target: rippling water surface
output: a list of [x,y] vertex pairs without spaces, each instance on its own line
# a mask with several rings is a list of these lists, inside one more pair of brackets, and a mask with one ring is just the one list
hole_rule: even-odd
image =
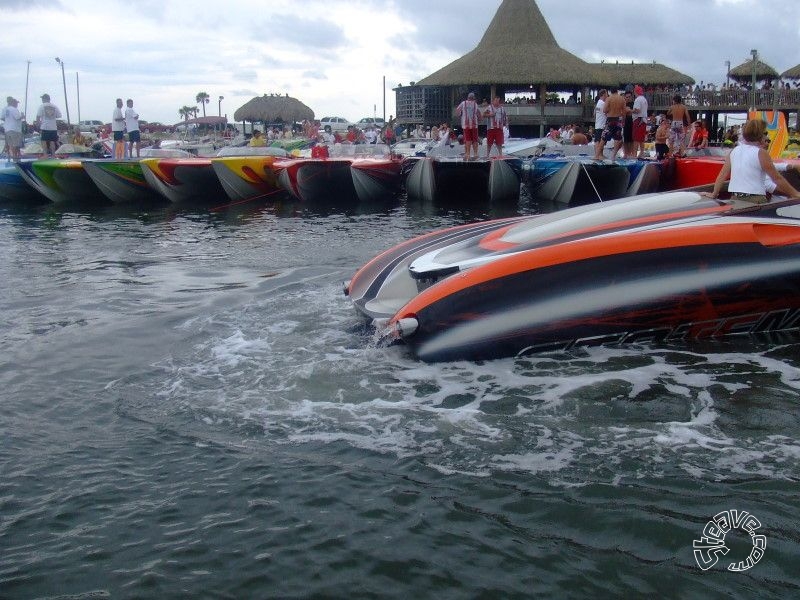
[[[437,227],[534,210],[527,201],[505,210],[428,208],[401,200],[387,207],[315,211],[288,205],[241,207],[142,207],[85,209],[0,207],[0,387],[0,598],[188,597],[261,598],[267,597],[410,598],[797,597],[800,593],[800,488],[798,339],[790,336],[670,347],[605,348],[479,363],[421,364],[399,347],[379,348],[342,293],[342,281],[381,249]],[[729,562],[745,560],[753,545],[746,533],[734,529],[726,539],[731,553],[705,572],[695,562],[692,545],[713,515],[733,508],[757,516],[768,544],[762,560],[744,573],[726,571]]]

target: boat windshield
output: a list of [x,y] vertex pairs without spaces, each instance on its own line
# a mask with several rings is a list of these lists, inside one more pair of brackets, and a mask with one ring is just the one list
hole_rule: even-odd
[[615,200],[572,208],[544,215],[538,218],[522,222],[509,228],[500,239],[511,244],[527,244],[553,238],[569,233],[590,229],[620,221],[629,221],[660,214],[707,209],[718,207],[725,210],[717,201],[700,196],[698,192],[677,191]]

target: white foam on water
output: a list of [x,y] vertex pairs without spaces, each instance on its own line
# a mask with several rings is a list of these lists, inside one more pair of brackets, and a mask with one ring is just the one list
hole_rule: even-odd
[[483,477],[495,471],[522,471],[541,475],[557,485],[578,485],[598,478],[618,485],[627,478],[658,477],[677,471],[699,478],[726,478],[753,475],[780,478],[798,477],[800,448],[779,420],[766,433],[741,434],[736,419],[752,417],[739,403],[740,395],[760,395],[764,379],[791,392],[800,389],[800,374],[795,366],[769,352],[698,352],[687,349],[593,348],[576,353],[491,361],[426,364],[413,359],[403,346],[379,347],[372,342],[372,332],[359,327],[359,319],[340,292],[339,274],[307,276],[298,269],[293,280],[287,279],[244,309],[212,312],[204,319],[193,319],[190,328],[198,336],[190,356],[174,357],[158,366],[169,373],[158,393],[215,426],[260,427],[267,442],[282,444],[342,444],[361,450],[418,459],[443,473],[465,473]]

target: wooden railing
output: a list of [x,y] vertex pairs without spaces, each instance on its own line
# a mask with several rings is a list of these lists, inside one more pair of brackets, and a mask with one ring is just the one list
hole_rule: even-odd
[[[682,94],[676,91],[650,92],[645,93],[651,111],[665,111],[672,103],[672,99],[675,94],[681,95],[684,103],[692,110],[704,110],[720,112],[746,112],[753,104],[753,93],[745,89],[729,89],[713,91],[706,90]],[[800,110],[800,89],[790,89],[780,88],[772,90],[756,90],[755,95],[755,108],[763,110],[768,110],[772,109],[794,111]]]
[[[746,113],[753,103],[753,94],[745,89],[736,90],[688,92],[683,94],[677,91],[645,92],[650,113],[665,112],[672,103],[673,95],[681,95],[684,104],[694,113],[700,112],[717,113]],[[594,104],[546,104],[543,116],[540,105],[507,103],[505,106],[511,125],[537,125],[542,124],[559,125],[571,122],[580,123],[592,123],[594,119]],[[787,90],[782,88],[774,90],[757,90],[755,94],[755,107],[762,110],[780,110],[792,112],[800,112],[800,89]]]

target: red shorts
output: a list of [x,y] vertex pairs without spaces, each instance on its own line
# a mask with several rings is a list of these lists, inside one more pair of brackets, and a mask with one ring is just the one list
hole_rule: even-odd
[[498,146],[502,146],[504,142],[504,138],[503,129],[499,128],[492,128],[487,130],[487,147],[492,146],[490,145],[495,144]]
[[642,119],[636,118],[633,123],[633,142],[645,142],[647,133],[647,123]]
[[465,144],[469,142],[478,142],[478,128],[464,128],[463,133],[463,140]]

